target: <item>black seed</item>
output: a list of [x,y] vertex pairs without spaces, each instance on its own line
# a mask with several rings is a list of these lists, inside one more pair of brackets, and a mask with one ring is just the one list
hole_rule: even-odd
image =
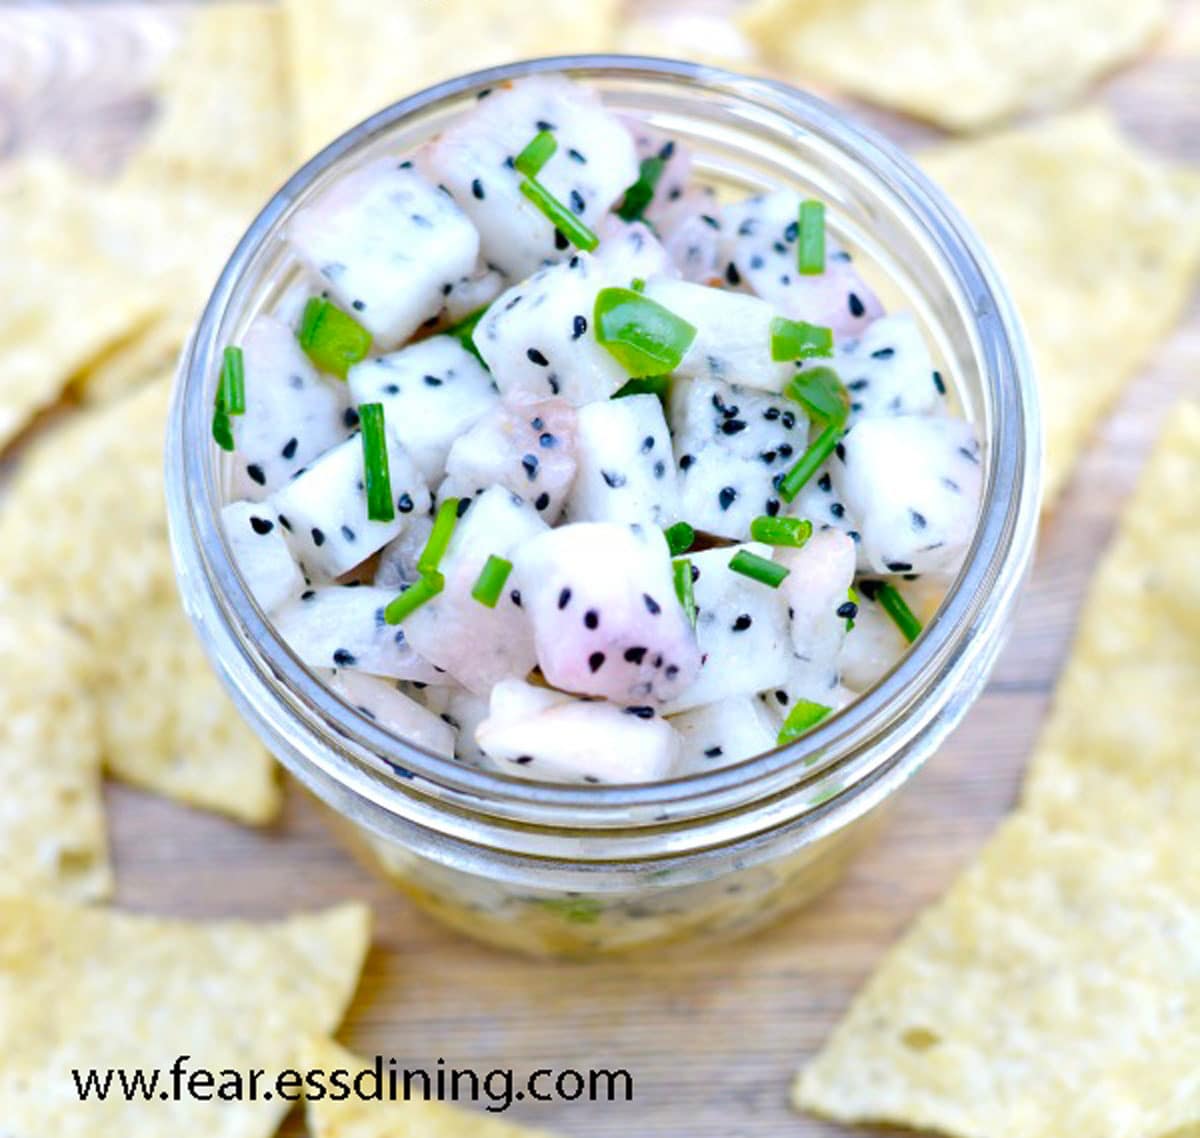
[[548,360],[544,354],[536,348],[529,348],[526,353],[528,359],[533,363],[539,366],[548,366]]
[[529,421],[532,428],[537,431],[541,431],[544,426],[544,422],[540,417],[536,417]]
[[251,527],[255,533],[261,536],[270,533],[274,528],[274,523],[267,519],[256,516],[251,516],[250,521]]
[[544,492],[539,495],[535,501],[535,509],[539,511],[544,511],[550,505],[550,497],[548,493]]
[[974,464],[979,464],[979,459],[977,454],[967,447],[966,446],[958,448],[958,452],[961,456]]
[[548,433],[542,433],[539,438],[539,444],[544,448],[554,448],[557,444],[557,439],[553,434],[546,432]]
[[382,389],[383,393],[389,395],[393,396],[398,394],[400,390],[399,385],[392,383],[388,383]]
[[311,535],[314,545],[321,547],[325,541],[325,535],[322,530],[314,526],[311,531]]
[[860,392],[870,386],[868,378],[858,378],[847,384],[847,390],[854,392]]
[[539,461],[536,455],[529,453],[523,456],[521,460],[521,464],[525,471],[529,480],[532,481],[536,479],[538,473]]
[[790,702],[789,699],[788,694],[785,690],[777,689],[775,695],[778,703],[785,706]]
[[781,412],[777,407],[768,407],[763,413],[763,418],[767,421],[775,421],[779,419]]
[[845,449],[843,443],[839,442],[835,448],[835,453],[840,461],[845,462]]
[[584,625],[590,630],[594,630],[598,627],[600,618],[598,611],[594,609],[590,609],[585,614],[583,620]]
[[586,318],[582,315],[575,315],[573,322],[573,329],[572,338],[577,339],[584,335],[587,331],[588,325]]
[[689,454],[683,454],[679,461],[679,466],[681,470],[685,471],[691,467],[695,461],[694,455]]
[[761,255],[755,254],[750,258],[749,265],[751,269],[757,270],[762,268],[765,262]]
[[569,196],[569,199],[572,210],[578,215],[582,215],[585,211],[586,205],[581,193],[576,189],[572,189]]
[[830,512],[833,518],[841,520],[844,517],[845,513],[844,505],[839,502],[833,502],[830,506]]
[[353,542],[356,540],[356,536],[353,530],[348,525],[341,525],[341,533],[344,539],[348,542]]
[[463,517],[469,508],[472,500],[470,497],[463,497],[460,500],[456,509],[456,517],[460,519]]
[[605,654],[601,652],[595,652],[590,655],[588,659],[589,670],[594,674],[602,667],[605,661]]
[[572,594],[571,589],[567,587],[561,590],[558,599],[558,609],[563,610],[569,604]]
[[729,485],[720,490],[718,497],[719,505],[723,511],[728,510],[738,496],[737,490]]
[[911,563],[899,561],[892,561],[886,563],[888,570],[894,573],[903,573],[910,572],[913,568]]
[[665,475],[666,467],[663,461],[660,460],[655,462],[653,468],[653,472],[656,479],[662,479]]
[[567,152],[569,157],[574,161],[581,164],[586,164],[587,160],[585,156],[581,152],[574,148],[569,148]]
[[671,664],[665,668],[665,674],[668,679],[673,679],[679,674],[679,668],[677,665]]
[[307,589],[301,595],[301,600],[306,602],[315,598],[315,590]]
[[707,214],[700,215],[700,220],[712,228],[719,230],[720,228],[720,222],[713,216]]
[[943,378],[940,372],[935,369],[932,373],[932,377],[935,387],[940,394],[945,395],[946,393],[946,386]]
[[479,178],[475,178],[472,182],[471,187],[473,195],[476,199],[483,200],[485,197],[485,192],[483,184]]
[[553,395],[559,394],[560,388],[556,375],[553,373],[547,377],[547,383]]
[[851,315],[856,318],[860,317],[865,313],[865,308],[862,302],[855,292],[850,292],[848,296],[848,305]]
[[265,485],[265,475],[261,467],[256,464],[250,464],[247,468],[247,473],[251,480],[260,485]]
[[871,357],[875,359],[884,360],[893,358],[895,354],[894,348],[890,347],[885,347],[876,350],[871,353]]
[[788,251],[786,245],[781,241],[776,241],[773,245],[775,252],[781,255],[786,255]]
[[925,529],[927,525],[927,519],[922,513],[910,507],[909,511],[911,523],[914,529],[921,530]]
[[798,238],[798,221],[792,221],[784,228],[784,238],[788,243],[792,243]]
[[704,754],[708,758],[713,758],[720,757],[723,753],[723,748],[718,745],[705,749]]
[[790,430],[794,428],[796,424],[796,419],[794,413],[790,411],[783,411],[781,415],[781,424],[785,429]]
[[948,477],[942,477],[941,482],[946,488],[955,493],[961,493],[961,487],[955,480]]
[[855,530],[848,530],[847,535],[856,543],[861,543],[861,534]]
[[527,755],[519,755],[514,761],[519,765],[526,765],[530,764],[534,761],[533,756]]
[[298,446],[298,439],[293,437],[282,447],[281,455],[284,459],[291,460],[295,456]]
[[638,665],[642,663],[647,651],[646,647],[636,646],[627,649],[624,653],[624,657],[625,661]]
[[554,131],[556,128],[555,124],[547,120],[540,119],[536,121],[536,126],[538,131]]
[[608,486],[614,489],[619,488],[625,485],[627,480],[625,476],[619,473],[601,470],[603,479]]
[[555,248],[561,251],[567,249],[570,243],[567,237],[556,227],[554,238]]
[[765,507],[766,516],[773,517],[777,516],[780,509],[780,503],[778,499],[772,498],[767,500]]
[[701,569],[693,563],[690,567],[691,578],[694,583],[701,577]]
[[648,453],[655,447],[655,440],[653,436],[646,436],[643,440],[640,448],[642,453]]
[[632,706],[624,709],[625,713],[643,719],[650,719],[654,718],[655,713],[653,708],[648,706]]
[[518,608],[522,607],[521,592],[515,589],[510,592],[510,598],[513,604]]
[[723,421],[721,425],[721,431],[726,435],[733,435],[739,433],[747,427],[745,420],[730,418]]
[[725,272],[725,280],[732,286],[736,286],[740,284],[741,278],[740,274],[734,262],[728,262]]
[[858,606],[852,601],[846,601],[837,608],[836,614],[839,618],[846,619],[853,619],[857,616],[858,610]]
[[427,373],[423,378],[424,383],[430,387],[438,387],[442,386],[444,382],[442,378]]
[[764,464],[769,465],[775,461],[778,456],[778,452],[774,450],[770,450],[760,453],[759,458]]
[[289,532],[292,532],[292,527],[288,518],[284,514],[279,514],[278,517],[279,522],[282,527]]
[[736,632],[740,632],[748,630],[752,624],[752,618],[747,614],[740,614],[735,620],[732,626],[732,630]]
[[406,514],[410,512],[414,509],[414,503],[412,497],[407,492],[403,492],[397,500],[397,509],[402,513]]
[[359,416],[357,410],[352,407],[346,409],[343,415],[343,421],[346,428],[353,429],[359,425]]
[[648,594],[643,594],[643,600],[646,607],[651,615],[657,615],[661,613],[661,606],[653,597]]
[[334,664],[340,667],[353,667],[357,661],[355,656],[347,650],[340,648],[334,652],[332,657]]

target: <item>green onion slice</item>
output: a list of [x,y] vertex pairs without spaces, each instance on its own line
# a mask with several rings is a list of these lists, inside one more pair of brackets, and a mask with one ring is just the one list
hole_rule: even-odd
[[[847,602],[854,606],[856,614],[860,602],[860,598],[858,593],[854,587],[850,586],[847,591]],[[845,631],[848,633],[854,630],[856,622],[855,616],[847,616],[845,619]]]
[[771,354],[774,361],[786,361],[831,356],[833,351],[833,333],[831,328],[800,321],[795,321],[782,317],[774,317],[771,323]]
[[768,545],[797,548],[803,547],[811,537],[813,530],[812,523],[805,519],[786,517],[774,517],[763,515],[752,520],[750,527],[751,539]]
[[610,287],[601,289],[597,295],[594,308],[595,337],[634,378],[663,375],[677,368],[696,337],[695,327],[653,300],[630,289]]
[[512,562],[493,554],[489,556],[472,589],[471,594],[474,599],[489,608],[495,608],[507,580],[513,568]]
[[484,305],[454,324],[446,328],[444,334],[453,337],[482,364],[486,365],[474,342],[473,337],[476,328],[487,311],[489,306]]
[[777,738],[777,745],[783,745],[805,734],[828,716],[832,709],[825,705],[800,698],[793,706],[784,721]]
[[224,352],[217,398],[220,406],[229,415],[243,415],[246,409],[245,394],[244,359],[242,348],[235,346],[227,346]]
[[823,423],[843,426],[849,416],[850,400],[849,393],[834,369],[826,366],[819,366],[796,374],[786,387],[784,393],[787,397],[800,404],[815,418]]
[[459,498],[447,498],[439,506],[430,535],[417,563],[418,572],[423,575],[431,573],[437,570],[451,540],[458,518]]
[[695,530],[689,523],[682,521],[674,524],[667,528],[664,533],[672,557],[685,553],[691,548],[695,540]]
[[232,424],[228,414],[219,402],[214,409],[212,424],[212,435],[214,440],[223,450],[231,452],[235,450],[235,444],[232,432]]
[[557,150],[557,141],[551,132],[543,130],[538,132],[516,157],[514,163],[516,170],[527,177],[534,179]]
[[669,381],[666,374],[655,376],[629,379],[612,397],[619,398],[642,394],[651,394],[656,396],[661,400],[666,400],[669,388]]
[[365,484],[368,520],[380,522],[389,522],[395,519],[395,507],[392,496],[384,410],[382,403],[369,403],[358,406],[363,448]]
[[626,222],[631,222],[641,220],[654,195],[665,166],[664,158],[655,156],[641,160],[638,179],[626,190],[623,200],[616,210],[617,215]]
[[776,589],[789,576],[790,570],[774,561],[745,550],[740,550],[730,559],[729,568],[735,572]]
[[691,626],[695,628],[697,620],[697,611],[694,594],[692,564],[691,559],[684,558],[673,561],[673,573],[675,590],[680,603]]
[[301,347],[318,368],[345,379],[350,366],[365,358],[370,349],[372,341],[371,334],[349,315],[325,298],[313,297],[306,303],[298,336]]
[[599,242],[597,235],[590,229],[570,210],[534,179],[527,178],[520,183],[521,193],[534,204],[571,244],[584,251],[590,252],[596,248]]
[[809,199],[801,203],[798,219],[799,226],[797,248],[799,273],[806,275],[816,275],[825,271],[825,205],[820,201]]
[[788,502],[793,501],[799,492],[835,450],[842,433],[842,426],[838,424],[831,424],[825,427],[781,480],[779,486],[779,493]]
[[444,589],[445,581],[444,576],[437,571],[422,576],[417,582],[407,588],[389,603],[384,610],[385,621],[390,625],[396,625],[401,623],[416,610],[439,594]]
[[860,582],[863,593],[882,607],[897,626],[908,643],[913,643],[921,633],[923,625],[912,611],[896,587],[888,582]]

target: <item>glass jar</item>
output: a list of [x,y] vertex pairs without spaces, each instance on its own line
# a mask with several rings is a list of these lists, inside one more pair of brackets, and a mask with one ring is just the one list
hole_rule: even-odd
[[[684,63],[631,57],[583,56],[518,63],[455,79],[401,101],[354,128],[306,164],[263,209],[228,262],[181,362],[168,428],[167,478],[170,527],[184,605],[241,713],[283,764],[332,809],[379,867],[420,904],[461,931],[498,945],[539,954],[584,955],[749,930],[814,897],[837,878],[897,793],[944,739],[976,698],[1000,649],[1033,548],[1039,503],[1040,429],[1033,377],[1013,305],[972,233],[938,191],[895,148],[826,105],[787,86]],[[729,194],[793,185],[827,202],[830,226],[886,301],[915,311],[962,406],[985,440],[985,475],[979,528],[962,571],[917,643],[880,683],[851,706],[788,746],[729,767],[650,785],[582,786],[539,784],[480,770],[423,751],[387,733],[342,701],[290,653],[243,586],[219,526],[224,467],[208,433],[222,347],[239,339],[252,317],[295,293],[299,269],[279,235],[291,214],[345,172],[380,155],[410,152],[470,107],[479,92],[508,79],[559,70],[594,86],[617,112],[641,119],[693,148],[698,178]]]

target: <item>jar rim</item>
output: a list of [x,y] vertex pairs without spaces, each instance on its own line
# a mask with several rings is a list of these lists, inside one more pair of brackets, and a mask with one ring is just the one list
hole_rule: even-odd
[[[499,66],[453,78],[399,101],[348,130],[303,165],[262,209],[229,258],[182,357],[168,430],[168,481],[182,490],[171,502],[169,521],[184,605],[197,623],[224,623],[223,651],[208,650],[244,714],[262,724],[267,691],[309,730],[336,738],[336,749],[307,746],[299,733],[284,758],[302,780],[369,802],[377,814],[411,817],[413,803],[468,841],[475,837],[477,816],[585,832],[661,827],[734,813],[804,787],[827,813],[872,779],[881,767],[854,761],[907,717],[914,732],[934,716],[921,713],[923,695],[962,679],[973,641],[1004,622],[1031,557],[1038,513],[1042,432],[1027,347],[1012,301],[972,230],[935,185],[894,145],[823,101],[778,81],[748,78],[705,65],[642,56],[598,54],[550,57]],[[243,586],[219,523],[222,495],[208,449],[186,441],[207,438],[212,383],[226,325],[244,272],[290,210],[323,174],[392,127],[424,111],[498,83],[548,71],[581,77],[688,83],[787,118],[797,129],[831,141],[882,179],[896,206],[926,235],[961,295],[971,297],[977,348],[993,399],[986,476],[977,530],[962,568],[926,631],[882,680],[844,709],[793,743],[726,767],[654,783],[582,786],[542,783],[475,769],[420,749],[366,719],[295,658]]]

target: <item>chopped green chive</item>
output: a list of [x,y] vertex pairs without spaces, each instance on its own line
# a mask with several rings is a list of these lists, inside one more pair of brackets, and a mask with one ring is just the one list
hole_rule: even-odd
[[639,171],[639,177],[626,191],[623,199],[616,212],[621,219],[627,222],[641,220],[646,209],[652,200],[666,163],[662,157],[653,156],[642,160]]
[[816,275],[825,271],[825,205],[820,201],[809,199],[801,203],[798,219],[799,226],[797,248],[799,273],[807,275]]
[[826,424],[844,425],[849,415],[850,401],[849,393],[834,369],[826,366],[819,366],[796,374],[786,387],[784,393],[787,397],[800,404],[815,418]]
[[842,433],[842,426],[838,424],[830,424],[824,428],[813,442],[784,476],[779,485],[779,493],[788,502],[793,501],[799,492],[835,450]]
[[437,571],[422,576],[417,582],[407,588],[389,603],[384,610],[384,618],[387,624],[396,625],[401,623],[416,610],[439,594],[443,590],[445,583],[444,576]]
[[453,337],[482,364],[484,362],[473,340],[474,331],[488,309],[489,305],[484,305],[454,324],[446,328],[444,334]]
[[631,282],[631,290],[642,295],[645,291],[645,287],[646,281],[642,278],[634,278]]
[[395,507],[392,496],[384,410],[382,403],[371,403],[358,406],[364,459],[364,475],[368,520],[380,522],[389,522],[395,519]]
[[517,172],[534,179],[557,150],[557,141],[551,132],[544,130],[538,132],[534,137],[515,158],[514,165]]
[[745,550],[740,550],[730,559],[729,568],[735,572],[776,589],[786,579],[790,572],[787,568],[771,560]]
[[693,567],[690,559],[684,558],[673,561],[673,574],[675,591],[690,624],[694,629],[697,621],[697,610],[694,597],[693,576]]
[[689,523],[681,521],[674,524],[667,528],[664,533],[672,557],[685,553],[691,548],[695,540],[695,530]]
[[[889,583],[881,582],[875,586],[873,599],[885,610],[910,644],[916,640],[922,631],[922,623],[912,611],[896,587]],[[864,592],[867,591],[864,582]]]
[[791,708],[778,734],[777,745],[783,745],[805,734],[828,716],[832,709],[828,706],[800,698]]
[[[852,612],[848,611],[845,617],[845,631],[848,633],[854,630],[860,598],[858,593],[852,585],[847,589],[847,598],[846,607],[853,610]],[[839,614],[843,611],[839,608]]]
[[576,217],[574,213],[560,202],[535,179],[527,178],[520,183],[521,193],[534,204],[571,244],[584,251],[590,252],[596,248],[599,242],[597,235]]
[[370,349],[372,341],[371,334],[350,316],[328,300],[320,297],[313,297],[306,303],[298,336],[301,347],[318,368],[345,379],[350,366],[365,358]]
[[217,399],[222,409],[229,415],[244,415],[246,408],[245,397],[244,359],[242,349],[234,346],[226,346],[224,353]]
[[596,338],[633,377],[638,378],[662,375],[677,368],[696,337],[695,327],[653,300],[630,289],[609,287],[601,289],[597,295],[594,308],[594,323]]
[[437,570],[451,540],[458,518],[459,498],[447,498],[440,505],[436,514],[434,524],[426,544],[418,559],[417,568],[422,575],[432,573]]
[[619,398],[641,394],[652,394],[665,401],[669,388],[669,381],[666,374],[655,376],[629,379],[612,397]]
[[788,361],[818,357],[829,357],[833,350],[833,333],[831,328],[799,321],[790,320],[783,317],[775,317],[771,323],[771,354],[774,361]]
[[472,590],[471,595],[475,600],[489,608],[495,607],[513,567],[512,562],[491,554],[482,569]]
[[212,424],[212,435],[217,444],[224,450],[231,452],[235,450],[235,446],[230,418],[228,414],[218,401],[214,409]]
[[769,545],[798,548],[804,546],[810,538],[813,530],[812,523],[805,519],[786,517],[773,517],[764,515],[753,519],[750,526],[750,535],[753,540]]

